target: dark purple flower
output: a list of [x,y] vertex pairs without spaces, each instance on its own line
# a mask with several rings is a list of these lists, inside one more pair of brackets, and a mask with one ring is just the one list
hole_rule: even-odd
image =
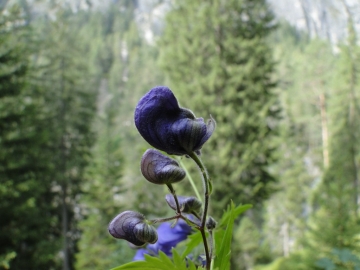
[[109,232],[114,238],[126,240],[136,246],[142,246],[147,243],[155,243],[158,239],[157,233],[155,228],[147,223],[145,218],[142,214],[132,211],[125,211],[116,216],[110,223],[108,227]]
[[160,151],[153,149],[148,149],[144,154],[141,161],[141,171],[144,177],[150,182],[156,184],[168,184],[175,183],[180,181],[184,178],[186,174],[184,170],[179,166],[178,162],[164,155]]
[[203,118],[196,118],[194,114],[189,110],[184,108],[179,107],[177,100],[172,92],[168,87],[162,86],[157,86],[151,90],[141,98],[135,110],[135,124],[139,132],[150,145],[169,154],[180,155],[186,155],[194,151],[199,154],[203,145],[211,136],[215,128],[215,121],[211,118],[206,125]]
[[166,254],[166,255],[171,256],[171,249],[177,245],[180,242],[186,239],[191,232],[191,228],[184,220],[179,220],[173,228],[170,223],[163,223],[159,226],[157,230],[158,236],[158,240],[156,243],[147,245],[146,248],[139,249],[135,255],[133,261],[144,260],[144,255],[147,254],[154,256],[158,254],[160,250]]
[[[181,211],[184,213],[189,213],[189,214],[194,212],[196,213],[200,213],[202,205],[201,201],[194,197],[182,196],[177,196],[177,197]],[[172,209],[177,210],[175,200],[173,195],[171,194],[167,194],[165,198],[167,203]]]

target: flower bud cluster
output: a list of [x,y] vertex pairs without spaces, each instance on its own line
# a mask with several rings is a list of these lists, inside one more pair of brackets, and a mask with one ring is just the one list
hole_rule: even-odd
[[[140,163],[141,173],[147,181],[159,185],[167,185],[171,193],[166,195],[165,199],[170,208],[175,210],[176,216],[169,218],[148,221],[142,214],[132,211],[125,211],[116,216],[110,223],[108,227],[109,232],[114,238],[127,240],[132,246],[139,247],[148,244],[146,249],[139,249],[134,259],[139,260],[144,258],[144,254],[156,255],[161,250],[171,257],[171,249],[188,236],[192,230],[190,224],[198,228],[204,228],[205,219],[201,222],[202,205],[201,201],[194,197],[176,196],[172,185],[184,179],[186,174],[177,161],[165,155],[158,150],[163,151],[170,155],[189,156],[199,154],[202,147],[212,134],[215,128],[215,122],[212,118],[205,123],[204,118],[197,118],[190,110],[180,107],[177,100],[171,90],[164,86],[159,86],[152,89],[141,98],[135,110],[134,120],[138,131],[147,142],[156,149],[149,149],[144,153]],[[150,224],[165,221],[176,219],[175,227],[167,223],[162,223],[157,230]],[[206,222],[206,226],[209,231],[216,227],[216,221],[209,217]],[[191,214],[192,218],[185,215]],[[202,214],[206,217],[206,211]]]

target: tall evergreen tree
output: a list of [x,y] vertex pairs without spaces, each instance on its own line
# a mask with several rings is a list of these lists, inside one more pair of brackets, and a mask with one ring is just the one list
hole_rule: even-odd
[[[310,41],[300,32],[286,24],[282,23],[273,36],[271,43],[275,49],[275,56],[279,63],[277,70],[281,92],[281,99],[283,111],[279,141],[278,162],[272,169],[278,176],[279,182],[277,186],[278,192],[272,195],[266,206],[265,223],[263,229],[263,234],[270,243],[274,254],[285,257],[302,248],[301,240],[304,236],[308,226],[307,222],[312,211],[311,199],[314,194],[314,190],[319,184],[323,168],[328,165],[328,148],[325,143],[329,135],[327,121],[328,107],[324,106],[330,96],[335,58],[330,45],[326,41],[314,39]],[[316,58],[319,61],[311,61]]]
[[[286,221],[290,225],[287,229],[287,236],[293,243],[288,253],[282,253],[288,258],[279,258],[270,269],[352,269],[360,251],[357,236],[359,229],[357,179],[357,169],[359,165],[358,146],[359,125],[355,120],[359,116],[358,104],[358,46],[352,41],[355,33],[350,31],[348,44],[340,46],[340,53],[336,55],[332,52],[330,44],[317,40],[312,40],[303,48],[289,58],[294,64],[290,71],[294,75],[286,76],[290,83],[287,113],[292,112],[293,126],[299,130],[287,139],[287,151],[291,150],[294,141],[298,150],[303,149],[298,156],[303,156],[305,168],[297,172],[290,165],[283,169],[284,176],[289,176],[282,181],[286,186],[282,191],[272,198],[269,204],[276,211],[270,216],[275,223]],[[324,144],[325,137],[328,137],[328,160],[325,159]],[[326,116],[326,128],[329,136],[324,136],[324,111]],[[312,163],[318,172],[314,174],[310,171]],[[294,180],[298,186],[296,193],[290,194],[291,190],[296,186]],[[321,96],[325,97],[326,103],[321,104]],[[283,203],[295,196],[291,203]],[[275,228],[267,234],[274,235]],[[293,177],[286,172],[296,173]],[[284,200],[283,196],[292,196]],[[319,102],[315,102],[319,96]],[[288,162],[294,162],[291,158]],[[292,202],[298,202],[297,206]]]
[[[99,93],[97,103],[97,120],[94,125],[97,135],[97,140],[93,149],[94,158],[87,172],[87,180],[83,186],[85,193],[81,201],[85,219],[80,224],[82,236],[79,242],[79,252],[77,256],[76,268],[85,269],[111,268],[129,261],[135,252],[122,242],[114,240],[108,233],[106,229],[108,222],[123,209],[129,208],[154,214],[152,207],[144,201],[153,199],[154,194],[139,173],[139,162],[146,145],[137,132],[133,124],[133,118],[134,108],[141,95],[146,92],[151,85],[155,85],[159,75],[154,66],[156,55],[156,49],[145,42],[141,35],[134,18],[136,13],[136,1],[119,1],[110,5],[108,10],[101,12],[88,12],[87,16],[84,31],[88,33],[93,32],[89,38],[91,54],[90,66],[95,66],[99,81]],[[160,207],[164,205],[164,201],[158,203]],[[96,33],[90,29],[97,29]],[[103,256],[99,256],[100,251]]]
[[53,198],[53,205],[57,212],[57,221],[55,226],[62,238],[61,251],[62,266],[64,270],[73,269],[74,259],[74,254],[77,250],[76,243],[79,237],[79,231],[77,221],[79,214],[79,198],[81,194],[81,184],[85,180],[84,171],[90,160],[90,150],[94,140],[94,134],[92,130],[92,122],[95,114],[97,90],[95,86],[94,79],[87,65],[87,46],[83,38],[73,26],[76,25],[76,18],[69,10],[62,10],[57,15],[57,22],[46,21],[41,29],[44,40],[41,48],[42,50],[38,56],[39,63],[42,67],[39,77],[41,81],[41,86],[44,90],[44,98],[46,102],[46,116],[43,123],[51,132],[49,136],[51,141],[43,148],[49,155],[49,159],[53,166],[49,178],[52,184]]
[[334,97],[331,101],[330,121],[331,135],[329,149],[330,158],[329,165],[324,172],[322,181],[318,188],[314,202],[315,207],[309,232],[305,242],[311,259],[311,252],[316,251],[315,261],[325,257],[333,262],[337,269],[346,269],[347,262],[334,255],[334,249],[360,257],[360,247],[358,239],[359,223],[359,174],[360,160],[359,151],[360,127],[357,120],[360,116],[359,95],[359,66],[358,62],[360,49],[356,42],[356,35],[351,17],[349,17],[348,25],[349,29],[348,45],[343,44],[338,59],[333,84],[333,93]]
[[274,27],[273,16],[264,0],[223,1],[219,0],[207,1],[189,1],[176,1],[172,11],[167,15],[165,32],[160,40],[161,63],[170,80],[170,85],[180,98],[186,101],[186,106],[194,108],[194,114],[204,117],[213,116],[218,124],[216,131],[203,153],[203,158],[213,179],[214,191],[212,195],[214,209],[219,216],[231,198],[237,203],[249,203],[260,204],[272,191],[271,184],[276,180],[267,169],[273,160],[274,145],[272,141],[279,116],[279,111],[274,90],[275,83],[272,78],[274,67],[270,48],[266,43],[266,38]]
[[42,128],[43,109],[44,104],[37,87],[33,84],[32,79],[34,75],[32,71],[33,66],[30,61],[30,55],[35,44],[29,36],[33,33],[29,27],[24,27],[24,19],[20,16],[21,10],[15,6],[1,11],[0,18],[0,136],[0,216],[0,267],[15,269],[50,269],[56,265],[55,255],[57,251],[56,239],[57,234],[52,225],[54,221],[52,207],[51,208],[52,197],[50,181],[46,176],[50,171],[50,164],[43,150],[47,140],[48,132]]

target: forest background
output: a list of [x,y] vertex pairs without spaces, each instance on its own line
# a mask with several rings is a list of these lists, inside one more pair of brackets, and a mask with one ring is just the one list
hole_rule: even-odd
[[[213,217],[219,218],[229,201],[254,204],[236,223],[232,249],[232,269],[262,270],[279,269],[360,269],[360,199],[359,195],[360,141],[360,83],[359,78],[360,66],[358,2],[341,0],[297,1],[282,18],[280,8],[262,0],[156,1],[63,1],[59,0],[7,1],[1,0],[0,8],[0,269],[108,269],[130,261],[135,253],[124,241],[116,241],[107,234],[107,224],[118,213],[127,209],[139,211],[152,218],[169,215],[164,198],[167,190],[147,184],[140,174],[139,165],[142,154],[149,147],[137,132],[133,122],[133,112],[139,98],[155,85],[167,85],[173,90],[181,105],[192,109],[197,116],[207,118],[211,114],[217,122],[217,128],[201,155],[213,179],[214,191],[210,212]],[[300,10],[303,28],[293,24],[289,16],[296,9]],[[191,172],[197,173],[185,157],[180,162]],[[187,181],[182,181],[178,193],[189,190]],[[321,8],[318,17],[310,7],[314,3]]]

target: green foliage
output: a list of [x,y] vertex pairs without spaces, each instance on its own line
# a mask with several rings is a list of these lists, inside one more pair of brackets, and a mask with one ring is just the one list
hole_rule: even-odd
[[[196,269],[195,265],[192,261],[187,259],[189,255],[195,256],[194,252],[198,246],[202,245],[202,239],[200,231],[199,231],[189,236],[185,243],[186,248],[180,256],[178,252],[174,247],[172,251],[173,256],[172,260],[166,256],[163,252],[160,251],[159,257],[154,257],[145,255],[145,261],[137,261],[125,264],[115,268],[112,270],[131,269],[172,269],[176,269],[180,270],[185,269]],[[252,206],[250,205],[239,205],[236,208],[232,201],[230,205],[227,209],[213,232],[215,241],[214,243],[215,249],[213,265],[213,270],[225,270],[230,269],[231,245],[233,234],[233,228],[235,220],[242,214]],[[212,237],[209,233],[207,237]]]
[[[166,21],[164,35],[159,38],[158,48],[147,44],[141,36],[134,18],[137,1],[114,1],[109,10],[97,11],[91,9],[74,13],[60,8],[60,1],[52,3],[56,17],[33,16],[27,1],[21,1],[22,8],[1,10],[0,25],[0,269],[58,269],[61,263],[60,250],[68,254],[68,266],[80,269],[107,269],[129,261],[134,252],[124,243],[111,239],[105,228],[113,216],[129,205],[149,215],[163,215],[166,211],[158,187],[150,186],[139,174],[139,158],[147,146],[133,128],[133,110],[139,97],[155,85],[166,83],[155,65],[160,51],[160,63],[168,77],[169,84],[181,101],[201,116],[212,115],[218,123],[217,130],[203,151],[203,159],[213,179],[212,213],[219,217],[231,197],[236,203],[253,203],[256,207],[239,222],[232,223],[241,207],[225,213],[214,232],[215,244],[215,264],[220,270],[229,268],[231,228],[233,232],[232,268],[265,270],[354,269],[359,266],[359,142],[359,48],[356,42],[356,33],[349,22],[350,35],[346,44],[335,47],[323,40],[310,40],[291,26],[282,24],[272,36],[274,26],[273,17],[264,0],[219,1],[175,1]],[[186,256],[202,254],[200,232],[189,237],[182,253],[175,250],[172,261],[163,254],[158,258],[147,257],[145,262],[130,263],[118,269],[186,269]],[[178,194],[188,191],[188,184],[179,183]],[[281,104],[281,128],[277,129],[279,118],[278,93]],[[270,196],[263,212],[260,206]],[[327,128],[328,144],[324,142]],[[278,63],[276,70],[272,55]],[[274,262],[265,265],[274,256]]]
[[[268,213],[266,217],[265,233],[273,247],[275,254],[288,257],[279,258],[267,267],[259,267],[259,269],[320,269],[315,264],[320,262],[324,268],[337,264],[334,269],[343,269],[339,260],[333,253],[333,249],[348,249],[357,257],[359,253],[358,233],[359,229],[357,197],[357,180],[358,156],[357,152],[359,128],[355,118],[358,113],[356,106],[358,98],[357,61],[357,48],[350,46],[341,47],[340,53],[336,55],[327,41],[316,40],[293,42],[288,40],[287,44],[280,44],[276,51],[280,60],[279,68],[280,86],[288,91],[281,95],[284,106],[284,129],[281,133],[283,144],[279,163],[272,168],[280,174],[279,192],[274,195],[267,204]],[[293,35],[293,41],[299,40],[300,35]]]
[[[217,251],[215,255],[214,264],[214,269],[218,269],[218,270],[222,269],[226,270],[230,269],[231,249],[231,244],[233,233],[233,229],[235,218],[235,212],[234,207],[235,209],[233,202],[231,202],[231,207],[229,212],[228,210],[228,220],[225,232],[222,236],[221,241],[221,243],[217,243],[215,240],[215,243]],[[220,239],[215,237],[216,240],[220,240]]]
[[158,196],[158,190],[147,184],[139,172],[139,158],[142,154],[146,146],[132,125],[134,108],[138,99],[157,79],[157,73],[153,66],[155,49],[143,42],[134,19],[135,1],[122,1],[110,5],[109,9],[104,12],[91,12],[84,15],[85,25],[83,30],[89,45],[89,65],[94,68],[99,88],[97,117],[93,124],[97,136],[97,140],[92,150],[93,158],[87,172],[86,181],[81,185],[85,193],[81,198],[83,219],[79,225],[82,232],[82,237],[79,242],[79,252],[76,256],[76,269],[107,269],[127,262],[133,257],[134,253],[125,242],[117,241],[110,236],[106,229],[108,224],[112,218],[127,207],[146,213],[150,212],[154,214],[154,209],[163,209],[165,200],[156,200],[153,204],[148,203]]
[[360,268],[360,257],[356,256],[348,249],[333,249],[332,253],[333,255],[332,259],[328,258],[321,258],[321,259],[317,261],[316,265],[322,269],[328,270],[341,269],[350,269],[359,270]]
[[4,268],[5,269],[9,269],[10,267],[10,261],[16,257],[16,253],[15,252],[11,252],[9,253],[8,253],[4,255],[0,256],[0,266]]
[[237,202],[259,203],[271,193],[271,185],[275,180],[268,170],[268,165],[272,162],[273,152],[272,138],[278,117],[278,108],[276,104],[276,96],[273,90],[275,84],[271,77],[274,70],[274,64],[271,58],[271,51],[265,42],[266,37],[273,28],[272,15],[264,1],[177,1],[173,9],[168,14],[164,33],[159,41],[161,64],[170,81],[172,88],[186,103],[187,107],[193,108],[195,114],[205,116],[211,114],[218,123],[217,129],[204,152],[204,160],[213,179],[214,201],[212,208],[218,216],[230,198]]
[[173,261],[168,258],[163,252],[160,252],[159,257],[153,257],[145,254],[145,261],[138,261],[129,263],[112,269],[113,270],[131,269],[136,270],[166,270],[170,269],[179,270],[195,270],[196,268],[194,264],[190,261],[186,262],[182,260],[179,254],[173,248]]
[[57,251],[57,234],[52,225],[54,221],[52,206],[51,183],[45,176],[50,172],[51,165],[44,151],[44,145],[48,143],[47,134],[42,125],[43,108],[44,102],[33,83],[34,68],[30,60],[32,46],[34,42],[30,37],[33,32],[31,28],[25,25],[19,8],[15,6],[9,9],[2,10],[0,16],[0,112],[0,177],[1,181],[0,194],[0,256],[2,260],[3,267],[7,268],[22,269],[30,268],[35,269],[50,268],[56,265],[56,259],[54,255]]

